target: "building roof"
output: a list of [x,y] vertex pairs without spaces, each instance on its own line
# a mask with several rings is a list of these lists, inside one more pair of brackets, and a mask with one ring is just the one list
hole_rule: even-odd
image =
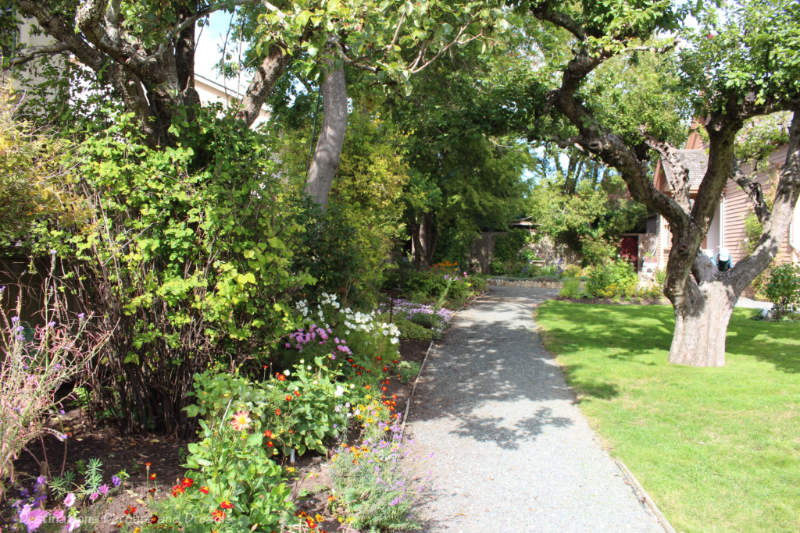
[[[690,191],[696,192],[705,174],[708,163],[708,156],[705,150],[701,149],[683,149],[677,151],[677,156],[681,164],[687,168],[689,172]],[[669,165],[662,165],[668,183],[672,176],[672,170]]]

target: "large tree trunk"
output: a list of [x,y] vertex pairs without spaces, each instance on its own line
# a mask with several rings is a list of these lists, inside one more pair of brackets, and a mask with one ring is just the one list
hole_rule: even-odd
[[322,127],[320,131],[308,173],[306,185],[306,192],[312,199],[316,203],[324,209],[327,205],[333,180],[338,169],[347,123],[347,92],[343,64],[338,67],[327,72],[322,87],[323,108],[324,116]]
[[674,308],[675,325],[669,357],[669,361],[676,364],[695,366],[725,366],[726,333],[729,321],[738,295],[732,289],[729,284],[716,280],[700,284],[692,298],[687,298],[683,304]]
[[438,235],[433,213],[424,213],[418,223],[412,229],[412,254],[414,259],[414,263],[417,268],[426,268],[431,266],[436,245]]

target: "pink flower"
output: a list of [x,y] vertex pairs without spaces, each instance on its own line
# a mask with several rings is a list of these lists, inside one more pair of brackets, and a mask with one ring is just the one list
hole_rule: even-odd
[[56,509],[52,511],[52,515],[58,523],[64,522],[65,518],[65,514],[63,510],[61,509]]
[[79,528],[81,524],[80,520],[74,517],[69,517],[67,525],[67,532],[71,532]]
[[108,492],[109,492],[109,488],[107,484],[104,484],[99,487],[98,488],[99,493],[103,495],[103,496],[107,496]]
[[248,411],[239,411],[235,413],[231,422],[232,427],[237,431],[245,431],[249,428],[251,421]]
[[72,493],[67,494],[67,495],[64,500],[64,505],[69,508],[70,507],[75,503],[76,498],[74,494]]
[[23,508],[19,515],[19,521],[26,526],[28,532],[34,531],[40,527],[49,513],[44,510],[38,509],[32,510],[30,504],[26,504]]
[[99,498],[100,494],[97,492],[93,492],[89,497],[91,502],[93,502]]

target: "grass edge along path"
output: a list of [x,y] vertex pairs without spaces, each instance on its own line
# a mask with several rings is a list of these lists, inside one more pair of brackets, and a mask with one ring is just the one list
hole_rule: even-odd
[[536,316],[546,348],[557,356],[570,385],[579,396],[580,408],[616,456],[626,463],[679,532],[779,532],[800,530],[800,322],[768,323],[750,320],[753,310],[735,310],[727,335],[727,365],[722,368],[689,368],[667,363],[673,324],[672,310],[669,306],[597,305],[550,301],[538,307]]

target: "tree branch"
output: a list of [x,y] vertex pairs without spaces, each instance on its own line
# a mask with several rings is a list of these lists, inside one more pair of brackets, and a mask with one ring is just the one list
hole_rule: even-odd
[[660,154],[662,161],[662,165],[669,165],[671,175],[668,179],[668,183],[672,192],[674,200],[688,213],[690,209],[689,204],[690,188],[689,171],[687,167],[683,165],[678,155],[678,149],[665,141],[659,141],[651,136],[641,127],[642,133],[648,146]]
[[753,205],[755,214],[758,220],[762,224],[768,220],[770,216],[770,210],[764,199],[761,184],[746,173],[740,166],[739,161],[734,161],[734,168],[733,179],[748,197]]
[[435,55],[421,65],[418,66],[428,46],[421,47],[420,52],[412,64],[408,66],[410,73],[415,74],[421,71],[431,64],[453,46],[457,44],[461,46],[465,45],[484,36],[483,29],[477,34],[468,38],[462,42],[460,39],[466,30],[472,22],[472,18],[467,24],[461,26],[455,38],[438,51]]
[[548,21],[557,26],[565,29],[578,39],[585,42],[587,36],[583,27],[576,21],[567,15],[556,11],[552,10],[549,2],[545,2],[531,8],[531,13],[537,18]]
[[9,61],[9,66],[18,66],[28,62],[41,55],[52,55],[64,52],[70,51],[69,45],[62,43],[57,43],[52,45],[42,46],[23,49]]

